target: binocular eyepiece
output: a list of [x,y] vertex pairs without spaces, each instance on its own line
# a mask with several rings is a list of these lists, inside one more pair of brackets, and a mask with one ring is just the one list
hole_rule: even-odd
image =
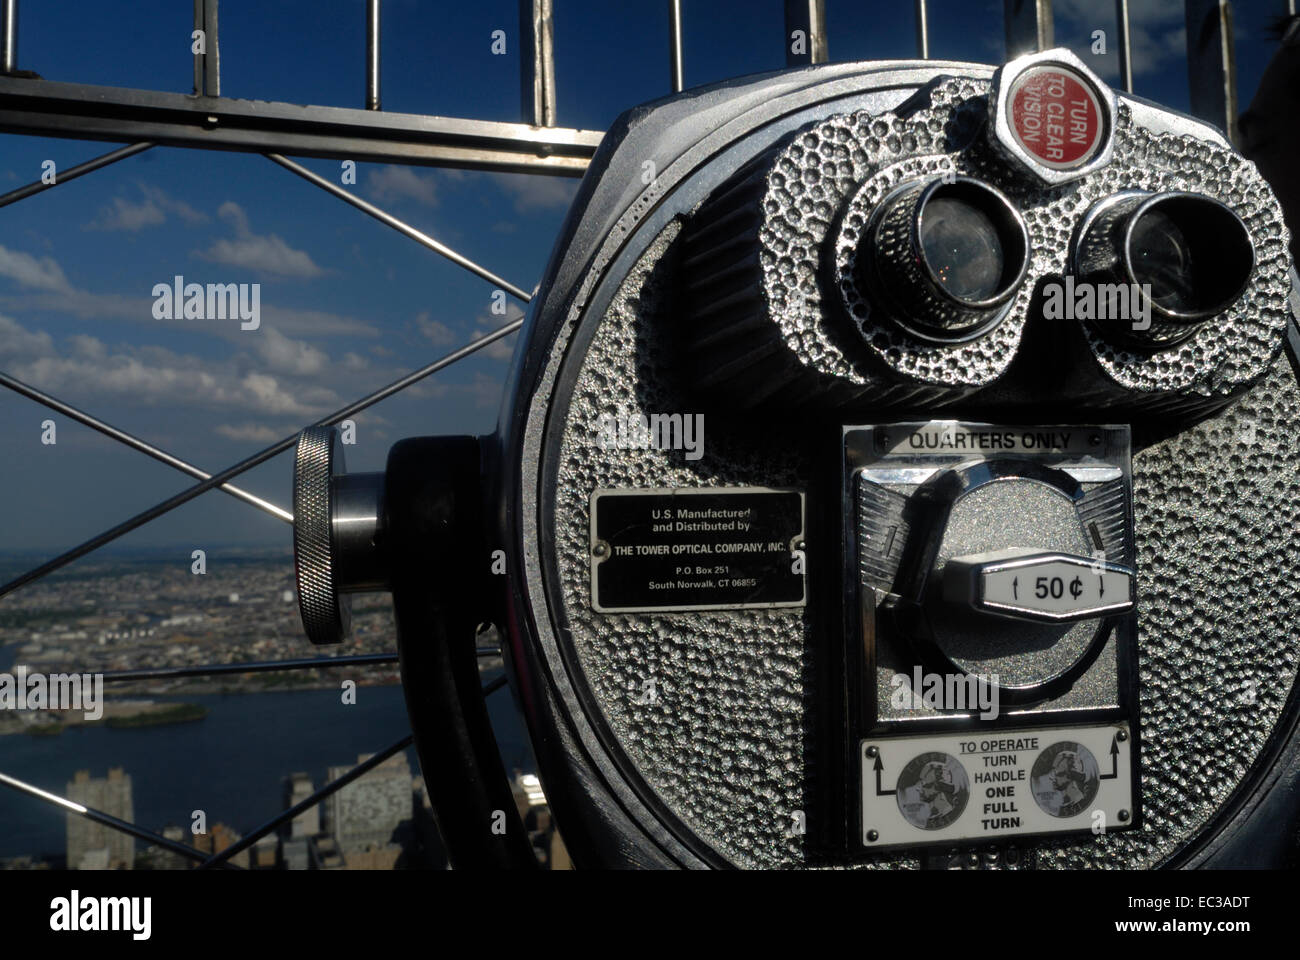
[[1179,122],[1152,125],[1141,104],[1119,101],[1085,65],[1063,50],[1002,67],[987,88],[942,75],[885,115],[864,110],[828,116],[793,132],[742,167],[708,196],[684,223],[684,331],[700,404],[730,409],[868,410],[903,416],[960,409],[1000,420],[1042,415],[1046,389],[1053,409],[1067,410],[1085,400],[1111,417],[1143,422],[1196,417],[1221,407],[1265,373],[1281,348],[1289,290],[1287,250],[1270,226],[1271,193],[1256,170],[1220,140],[1199,136]]
[[1086,283],[1127,285],[1147,301],[1153,321],[1146,330],[1136,331],[1132,326],[1103,321],[1099,326],[1106,334],[1137,346],[1162,347],[1173,345],[1192,335],[1200,323],[1229,309],[1244,292],[1256,263],[1254,247],[1247,226],[1229,206],[1210,197],[1185,191],[1154,193],[1123,193],[1101,202],[1084,217],[1073,253],[1073,273]]
[[965,176],[904,185],[884,201],[857,250],[859,269],[863,271],[863,284],[901,327],[922,340],[944,343],[960,342],[983,334],[1005,314],[1008,303],[1025,278],[1029,264],[1029,235],[1023,218],[1001,190],[973,178]]
[[[964,342],[985,333],[1002,318],[1030,268],[1030,240],[1024,217],[1003,191],[968,175],[902,185],[880,205],[857,250],[859,281],[891,320],[918,339],[939,344]],[[1186,191],[1125,192],[1100,202],[1083,217],[1071,250],[1070,278],[1108,291],[1122,284],[1154,320],[1138,330],[1116,311],[1098,310],[1097,327],[1102,334],[1134,348],[1170,346],[1192,335],[1200,323],[1229,309],[1244,292],[1256,263],[1250,232],[1229,206],[1211,197]]]

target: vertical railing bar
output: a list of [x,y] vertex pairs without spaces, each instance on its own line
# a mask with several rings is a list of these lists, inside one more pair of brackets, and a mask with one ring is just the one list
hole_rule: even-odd
[[[204,95],[204,66],[202,53],[193,52],[193,76],[194,96],[200,96]],[[204,0],[193,0],[194,24],[194,31],[204,31]],[[204,35],[204,49],[206,49],[206,35]]]
[[1220,56],[1222,67],[1222,79],[1224,102],[1224,128],[1229,142],[1236,146],[1238,142],[1237,127],[1237,91],[1235,53],[1235,40],[1231,0],[1223,0],[1221,6],[1220,35]]
[[828,63],[828,56],[829,42],[826,23],[824,0],[809,0],[809,16],[812,27],[811,34],[813,63]]
[[538,117],[539,107],[536,92],[538,79],[537,74],[536,49],[535,6],[534,0],[518,0],[518,15],[520,54],[520,112],[521,122],[532,125],[538,125]]
[[18,0],[0,0],[0,74],[13,74],[17,69],[17,30]]
[[204,79],[204,92],[208,97],[220,97],[220,64],[219,55],[218,0],[203,0],[203,28],[205,32]]
[[674,93],[681,92],[684,88],[681,0],[669,0],[670,14],[670,80],[671,88]]
[[537,20],[538,30],[537,35],[539,91],[541,104],[541,118],[538,126],[551,127],[556,126],[556,92],[554,50],[553,0],[538,0],[539,14]]
[[1054,32],[1051,0],[1004,0],[1004,24],[1008,60],[1025,54],[1050,49],[1054,43]]
[[521,45],[521,110],[524,122],[541,127],[553,127],[556,123],[556,109],[553,40],[553,0],[519,0],[519,14]]
[[918,55],[921,59],[930,59],[929,48],[928,15],[926,0],[915,0],[917,49]]
[[1237,89],[1232,9],[1230,0],[1185,0],[1185,17],[1189,91],[1192,114],[1218,128],[1236,146]]
[[828,52],[824,0],[785,0],[786,61],[788,66],[800,66],[810,64],[824,63],[828,61]]
[[380,0],[367,0],[366,21],[366,80],[365,109],[375,111],[381,110],[380,75]]
[[1119,36],[1118,50],[1120,78],[1123,89],[1129,93],[1133,92],[1131,31],[1130,13],[1128,0],[1116,0],[1116,14]]

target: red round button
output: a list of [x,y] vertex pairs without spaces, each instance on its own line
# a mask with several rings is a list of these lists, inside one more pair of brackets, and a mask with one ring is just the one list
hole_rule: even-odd
[[1040,163],[1054,169],[1070,169],[1084,165],[1100,150],[1106,133],[1098,96],[1090,84],[1076,72],[1055,63],[1029,69],[1015,78],[1007,102],[1008,122],[1013,135],[1022,147]]

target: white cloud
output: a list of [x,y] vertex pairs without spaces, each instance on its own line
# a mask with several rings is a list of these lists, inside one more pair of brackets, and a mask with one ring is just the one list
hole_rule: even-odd
[[[119,320],[178,328],[243,342],[238,324],[177,319],[159,321],[152,316],[153,297],[138,297],[78,290],[69,288],[60,291],[7,296],[0,295],[0,307],[16,313],[41,312],[56,312],[83,319]],[[377,337],[381,332],[378,327],[347,316],[316,310],[280,307],[263,301],[261,307],[261,331],[273,328],[287,335],[296,334],[318,337],[350,336]],[[3,275],[3,249],[0,247],[0,275]],[[157,282],[171,283],[172,277],[160,277]],[[62,274],[51,259],[55,270]]]
[[263,329],[270,326],[287,334],[302,334],[316,337],[339,336],[352,336],[375,337],[381,334],[380,329],[374,325],[346,316],[317,310],[289,308],[267,304],[264,300],[261,306],[261,312]]
[[218,210],[218,216],[230,223],[236,234],[235,238],[218,240],[206,251],[195,251],[201,259],[251,270],[264,274],[304,278],[315,277],[325,273],[306,252],[292,248],[277,234],[259,235],[252,233],[245,210],[233,201],[226,201]]
[[218,208],[217,215],[231,224],[237,235],[243,236],[249,234],[251,230],[246,212],[241,206],[233,201],[226,201]]
[[416,318],[415,322],[420,332],[435,346],[439,347],[451,345],[457,341],[457,336],[448,326],[438,321],[431,319],[428,311],[422,311]]
[[218,240],[206,251],[196,253],[200,258],[208,261],[251,270],[264,274],[306,278],[316,277],[323,273],[307,253],[289,247],[281,237],[273,234],[266,236],[254,236],[238,238],[234,240]]
[[512,198],[515,211],[522,215],[544,210],[562,210],[568,208],[576,194],[578,181],[560,177],[505,173],[492,173],[491,177],[503,192]]
[[67,338],[73,356],[83,359],[92,360],[101,360],[107,356],[107,347],[103,342],[94,337],[80,334],[74,334]]
[[438,204],[438,190],[433,174],[429,173],[421,174],[405,166],[387,165],[369,173],[366,182],[367,192],[376,200],[387,202],[410,200],[425,206],[433,207]]
[[305,377],[314,377],[324,372],[328,364],[328,356],[322,351],[304,341],[289,338],[272,328],[267,328],[252,338],[252,346],[271,371]]
[[137,203],[120,196],[113,198],[111,207],[103,207],[97,217],[85,225],[84,229],[91,230],[118,231],[137,231],[147,226],[160,225],[166,221],[166,215],[160,207],[149,199]]
[[159,225],[166,222],[168,210],[189,223],[205,222],[209,218],[182,201],[172,198],[164,190],[141,183],[137,185],[143,199],[139,202],[120,196],[113,198],[111,206],[101,208],[99,215],[83,228],[89,230],[118,231],[137,231],[145,227]]
[[[220,360],[178,353],[156,346],[109,346],[94,337],[79,334],[69,338],[69,352],[60,355],[48,334],[30,331],[11,319],[0,316],[0,353],[12,375],[50,391],[96,398],[115,398],[135,405],[206,408],[212,410],[241,410],[260,415],[280,415],[309,420],[339,405],[339,396],[310,379],[296,383],[291,373],[275,374],[247,370],[247,360],[236,357]],[[290,348],[287,363],[296,357],[301,367],[313,366]]]
[[294,427],[282,430],[278,430],[264,424],[250,423],[235,424],[218,424],[213,431],[220,435],[236,441],[266,444],[275,442],[294,431]]
[[27,253],[0,246],[0,275],[14,280],[21,286],[41,290],[61,292],[71,291],[71,287],[59,264],[52,257],[43,257],[38,259]]
[[27,358],[51,354],[54,348],[52,338],[43,331],[31,332],[9,317],[0,315],[0,357],[9,358]]
[[183,220],[189,223],[197,223],[206,222],[210,219],[206,214],[191,207],[183,201],[168,195],[160,189],[139,183],[139,187],[146,197],[178,216]]

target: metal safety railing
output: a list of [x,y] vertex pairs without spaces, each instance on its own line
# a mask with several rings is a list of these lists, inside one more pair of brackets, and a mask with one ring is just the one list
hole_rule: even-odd
[[[600,142],[602,133],[557,126],[553,0],[519,0],[521,55],[521,123],[387,113],[381,108],[381,0],[365,0],[364,108],[354,109],[233,100],[221,97],[218,0],[194,0],[194,29],[203,33],[194,55],[194,95],[63,83],[44,79],[18,66],[18,0],[0,0],[0,132],[118,142],[126,145],[65,170],[54,182],[38,181],[0,195],[2,208],[160,145],[258,153],[527,304],[531,294],[433,238],[287,158],[295,156],[581,177]],[[200,482],[1,585],[2,598],[215,488],[283,521],[293,522],[291,513],[229,482],[294,445],[297,432],[213,474],[18,379],[0,372],[1,385],[194,478]],[[1237,98],[1233,11],[1231,0],[1184,0],[1191,112],[1234,137]],[[231,867],[230,858],[411,744],[409,734],[213,856],[1,773],[0,784],[200,862],[200,867]],[[118,671],[103,676],[112,682],[389,663],[397,661],[396,653]],[[784,0],[784,47],[789,67],[828,62],[829,50],[824,0]],[[1003,0],[1007,58],[1052,46],[1054,36],[1051,0]],[[333,425],[521,329],[519,318],[333,412],[314,425]],[[682,0],[668,0],[669,89],[685,89]],[[1115,0],[1121,87],[1133,93],[1132,34],[1129,0]],[[930,59],[930,4],[915,0],[916,57]],[[1278,0],[1278,13],[1296,14],[1296,0]],[[488,694],[506,683],[500,677],[483,687]]]

